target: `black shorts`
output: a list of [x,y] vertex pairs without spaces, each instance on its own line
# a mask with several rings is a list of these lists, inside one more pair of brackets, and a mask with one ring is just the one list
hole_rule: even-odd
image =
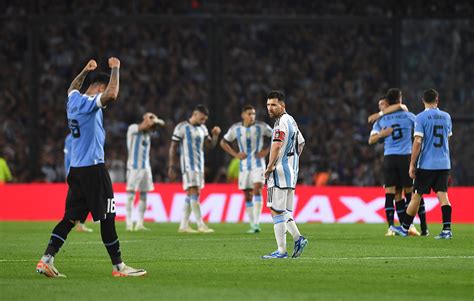
[[111,217],[115,217],[115,205],[112,184],[109,174],[104,164],[83,167],[71,167],[67,179],[69,187],[66,201],[66,205],[64,219],[73,220],[80,220],[84,218],[91,212],[94,221],[102,220]]
[[429,194],[432,188],[434,192],[447,192],[448,190],[449,170],[431,170],[417,169],[416,172],[416,177],[414,183],[414,192],[418,194]]
[[409,175],[409,167],[411,155],[388,155],[384,157],[383,167],[384,183],[384,187],[390,187],[395,186],[400,188],[413,186],[413,181]]

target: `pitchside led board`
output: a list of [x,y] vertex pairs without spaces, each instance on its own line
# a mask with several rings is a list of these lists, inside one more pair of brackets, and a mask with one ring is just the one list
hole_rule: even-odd
[[[385,198],[383,189],[379,187],[375,188],[355,187],[326,187],[298,186],[296,192],[295,220],[299,223],[313,222],[332,223],[385,223],[384,205]],[[67,184],[8,184],[0,186],[0,220],[60,220],[64,211]],[[237,189],[236,185],[224,184],[207,184],[201,195],[201,209],[205,220],[212,223],[227,223],[246,222],[244,199],[242,192]],[[155,191],[149,193],[145,218],[149,222],[179,222],[185,197],[180,184],[155,184]],[[449,195],[453,208],[453,223],[474,223],[474,203],[470,198],[474,193],[474,187],[455,187],[449,189]],[[441,222],[441,214],[436,196],[432,194],[425,197],[428,222]],[[124,184],[115,184],[115,209],[119,220],[125,218],[125,210],[126,196]],[[265,207],[260,221],[265,222],[271,222],[269,210]],[[135,210],[138,204],[136,199]],[[266,192],[264,191],[264,201]]]

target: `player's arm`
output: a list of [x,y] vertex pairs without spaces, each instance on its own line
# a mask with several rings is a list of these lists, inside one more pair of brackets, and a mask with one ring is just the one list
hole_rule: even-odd
[[96,61],[92,59],[93,60],[89,60],[89,61],[83,69],[76,77],[72,82],[68,90],[68,95],[74,90],[80,90],[86,77],[89,72],[96,69],[97,65]]
[[369,138],[368,143],[370,145],[377,143],[379,140],[391,135],[393,132],[393,128],[390,127],[382,129],[380,132],[372,132]]
[[423,138],[420,136],[415,136],[413,143],[409,170],[409,174],[412,179],[415,179],[416,163],[418,159],[419,155],[421,151],[422,142]]
[[178,144],[179,142],[172,140],[171,143],[169,150],[169,163],[168,176],[171,181],[174,181],[176,178],[178,166],[178,161],[177,154]]
[[220,127],[216,126],[212,128],[210,138],[208,135],[208,139],[205,140],[205,145],[207,150],[214,148],[217,144],[219,136],[219,135],[221,132],[221,131]]
[[273,170],[275,169],[275,165],[278,158],[278,155],[281,149],[283,142],[280,140],[274,140],[270,148],[270,155],[269,160],[265,173],[265,178],[269,178],[268,177]]
[[264,158],[269,154],[270,150],[270,146],[268,145],[264,147],[261,151],[256,154],[257,158]]
[[392,113],[400,110],[409,111],[406,105],[404,104],[395,104],[389,106],[383,110],[377,113],[371,114],[368,118],[368,123],[373,123],[378,120],[378,119],[384,115]]
[[236,158],[241,160],[246,158],[247,156],[245,153],[237,152],[230,144],[227,140],[223,139],[220,141],[220,145],[222,149],[230,155]]
[[111,69],[109,82],[105,90],[102,94],[100,98],[101,103],[104,107],[109,103],[116,100],[118,96],[119,90],[119,75],[120,63],[119,59],[115,58],[116,57],[112,57],[108,59],[109,66]]

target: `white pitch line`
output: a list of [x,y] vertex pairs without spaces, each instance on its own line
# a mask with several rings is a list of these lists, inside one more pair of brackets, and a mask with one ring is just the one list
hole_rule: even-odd
[[[317,261],[317,260],[340,261],[347,261],[354,260],[352,261],[365,260],[410,260],[415,259],[419,260],[446,259],[474,259],[474,256],[426,256],[424,257],[419,256],[415,257],[319,257],[321,258],[313,257],[302,257],[295,260],[295,261],[302,260],[312,260]],[[83,259],[68,258],[59,260],[63,261],[88,262],[108,262],[108,259],[101,260],[93,259]],[[220,260],[229,260],[228,258],[215,258],[198,257],[194,258],[180,258],[179,261],[186,260],[203,260],[207,261]],[[0,259],[0,262],[33,262],[37,261],[37,259]],[[260,258],[239,257],[235,257],[230,260],[235,259],[242,260],[255,260]],[[175,259],[171,260],[167,259],[161,259],[158,261],[174,261]]]

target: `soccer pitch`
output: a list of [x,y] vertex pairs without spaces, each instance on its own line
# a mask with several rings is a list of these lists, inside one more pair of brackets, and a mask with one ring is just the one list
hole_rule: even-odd
[[[87,223],[94,229],[95,233],[77,233],[73,229],[55,262],[60,272],[68,276],[64,279],[49,279],[35,272],[35,266],[44,250],[54,223],[24,222],[0,222],[0,267],[1,300],[215,300],[399,300],[472,300],[474,289],[474,225],[453,225],[454,240],[437,242],[433,237],[441,229],[440,225],[430,225],[431,237],[384,237],[385,225],[350,224],[300,224],[301,232],[311,241],[300,259],[263,260],[259,257],[276,249],[276,245],[271,224],[263,224],[263,232],[255,235],[242,233],[248,228],[246,224],[225,224],[211,225],[217,232],[212,234],[177,234],[177,224],[147,224],[151,232],[125,232],[123,223],[117,223],[124,262],[132,266],[145,268],[148,272],[147,277],[133,278],[112,278],[111,266],[106,250],[101,243],[99,224]],[[292,252],[292,243],[288,237],[288,250]]]

